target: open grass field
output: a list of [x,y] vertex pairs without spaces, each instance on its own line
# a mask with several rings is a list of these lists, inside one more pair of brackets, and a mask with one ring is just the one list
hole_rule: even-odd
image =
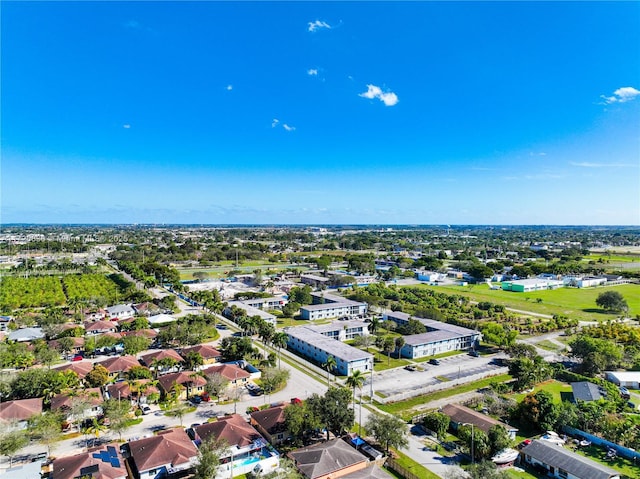
[[[616,291],[622,294],[628,303],[630,316],[640,315],[640,285],[632,284],[604,287],[579,289],[575,288],[562,288],[555,290],[541,291],[522,293],[498,290],[491,290],[486,284],[480,285],[460,286],[448,285],[442,286],[420,285],[422,287],[445,293],[458,294],[479,302],[487,301],[514,309],[549,315],[560,314],[581,320],[592,321],[600,321],[618,318],[619,314],[608,313],[598,307],[595,302],[599,294],[605,291]],[[539,297],[543,302],[537,302]]]
[[193,274],[197,272],[203,272],[208,274],[210,279],[218,279],[227,277],[227,273],[232,270],[238,270],[244,273],[252,273],[255,269],[260,269],[264,272],[270,269],[280,271],[286,269],[292,269],[307,270],[309,267],[288,263],[273,263],[266,261],[250,261],[240,262],[237,268],[234,261],[223,261],[218,263],[214,266],[202,268],[189,268],[177,267],[181,280],[190,280],[195,279]]
[[376,407],[388,413],[398,415],[404,419],[409,420],[416,412],[412,410],[418,407],[433,401],[476,390],[489,386],[493,382],[507,382],[513,378],[508,374],[504,374],[481,379],[481,380],[465,384],[452,388],[424,395],[411,398],[406,400],[388,404],[376,403]]
[[[572,395],[572,390],[569,384],[554,380],[549,380],[535,386],[533,392],[537,392],[543,390],[551,393],[554,399],[554,402],[559,403],[563,400],[569,400]],[[528,393],[521,393],[519,394],[511,395],[516,401],[521,402],[522,400]]]

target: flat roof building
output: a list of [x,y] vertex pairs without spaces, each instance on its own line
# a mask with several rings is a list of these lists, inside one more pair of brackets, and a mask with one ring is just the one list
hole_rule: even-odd
[[311,327],[305,326],[284,328],[284,332],[289,336],[288,347],[293,350],[319,364],[324,364],[329,356],[333,356],[336,360],[336,366],[335,370],[338,374],[349,376],[354,370],[359,370],[363,372],[369,372],[373,370],[373,355],[343,343],[325,335]]
[[366,303],[349,300],[337,295],[326,293],[312,293],[313,304],[300,307],[301,318],[309,320],[326,319],[347,316],[365,315],[367,311],[367,307]]

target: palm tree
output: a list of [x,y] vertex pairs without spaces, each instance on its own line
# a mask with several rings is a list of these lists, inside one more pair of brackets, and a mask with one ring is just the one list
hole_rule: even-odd
[[280,349],[286,347],[288,343],[288,335],[284,332],[276,332],[271,340],[273,345],[277,349],[279,357],[279,368],[281,368],[281,354]]
[[399,359],[401,356],[401,350],[404,345],[405,345],[405,341],[403,337],[401,336],[400,336],[395,339],[395,347],[397,351],[398,357]]
[[95,436],[95,440],[99,438],[101,432],[106,430],[107,427],[99,423],[97,419],[93,417],[92,421],[84,425],[82,429],[82,433],[87,437],[87,450],[89,447],[89,443],[88,436],[93,435]]
[[365,375],[359,370],[355,370],[346,380],[346,386],[353,388],[353,403],[355,409],[355,394],[356,388],[361,389],[364,383],[365,379]]
[[371,334],[375,334],[375,332],[379,329],[380,325],[380,318],[377,316],[372,316],[372,317],[369,324],[369,331]]
[[323,365],[324,368],[327,369],[327,378],[329,384],[330,382],[330,372],[334,370],[337,365],[337,362],[335,358],[331,355],[329,355]]

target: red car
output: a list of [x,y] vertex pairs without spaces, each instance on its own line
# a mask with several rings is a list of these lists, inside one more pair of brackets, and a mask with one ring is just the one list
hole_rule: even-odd
[[291,404],[301,404],[302,402],[302,400],[298,398],[292,398],[291,400]]
[[85,358],[82,355],[78,354],[71,359],[71,361],[81,361]]

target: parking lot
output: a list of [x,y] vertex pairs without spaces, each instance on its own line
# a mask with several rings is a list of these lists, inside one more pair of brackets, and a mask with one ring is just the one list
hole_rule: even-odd
[[[382,393],[386,397],[392,396],[399,393],[416,390],[445,381],[455,381],[464,382],[464,378],[483,374],[488,376],[498,373],[502,366],[491,363],[495,358],[503,357],[499,355],[476,357],[464,354],[439,359],[440,365],[433,365],[426,362],[416,363],[417,370],[413,371],[402,368],[383,371],[374,375],[374,391]],[[363,389],[367,390],[370,379],[367,379],[367,385]]]

